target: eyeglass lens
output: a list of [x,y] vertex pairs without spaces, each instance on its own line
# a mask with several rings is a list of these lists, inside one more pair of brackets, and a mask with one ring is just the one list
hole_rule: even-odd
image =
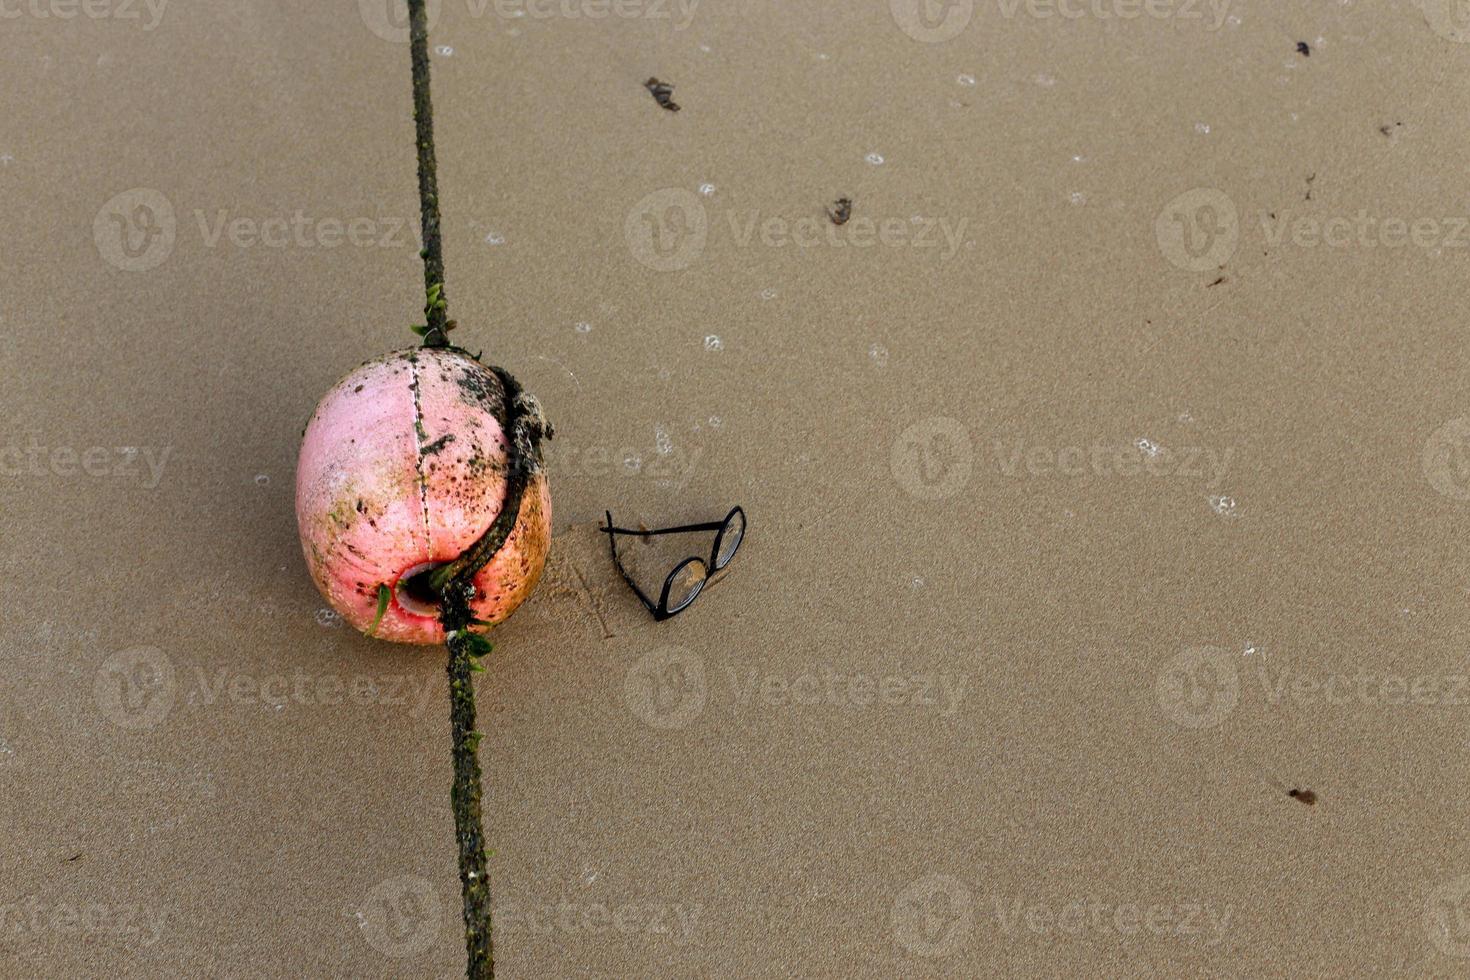
[[723,569],[730,561],[741,543],[745,529],[745,518],[743,512],[737,510],[730,517],[721,532],[719,547],[715,560],[715,570]]
[[697,560],[687,562],[674,572],[669,584],[667,608],[670,613],[678,611],[691,602],[702,587],[708,574],[704,562]]

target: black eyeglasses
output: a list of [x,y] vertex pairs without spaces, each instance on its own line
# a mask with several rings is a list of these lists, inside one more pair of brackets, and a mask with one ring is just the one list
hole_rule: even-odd
[[[618,571],[656,620],[665,620],[682,611],[692,603],[707,582],[711,573],[723,570],[729,564],[742,542],[746,527],[746,520],[742,507],[736,506],[720,521],[679,526],[653,530],[637,530],[614,527],[610,511],[606,512],[607,526],[599,529],[608,534],[613,561]],[[628,573],[621,562],[616,546],[616,536],[621,535],[644,536],[717,531],[708,562],[694,555],[679,562],[666,578],[657,604],[650,600]]]

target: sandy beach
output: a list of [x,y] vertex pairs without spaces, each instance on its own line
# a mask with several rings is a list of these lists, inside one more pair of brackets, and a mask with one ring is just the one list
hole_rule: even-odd
[[[547,454],[555,537],[541,586],[504,626],[477,684],[497,967],[502,977],[1463,976],[1470,971],[1470,611],[1469,126],[1470,26],[1449,2],[874,0],[845,4],[663,0],[444,0],[429,7],[447,291],[460,344],[515,372],[557,426]],[[460,977],[465,959],[452,817],[444,649],[379,643],[347,627],[312,585],[297,537],[292,484],[303,427],[322,393],[362,361],[414,343],[423,295],[406,20],[398,2],[306,4],[19,0],[0,4],[0,168],[6,247],[0,250],[0,540],[6,599],[0,612],[0,975],[8,977]],[[738,503],[750,518],[740,553],[684,614],[655,623],[613,569],[599,521],[655,527],[719,519]],[[709,537],[620,544],[647,588]],[[644,86],[651,76],[673,85],[670,112]]]

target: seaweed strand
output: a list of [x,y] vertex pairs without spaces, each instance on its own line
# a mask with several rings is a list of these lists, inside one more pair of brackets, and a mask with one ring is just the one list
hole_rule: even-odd
[[476,592],[472,580],[505,544],[518,521],[526,488],[542,464],[540,441],[552,433],[535,398],[524,393],[516,379],[501,368],[491,367],[503,387],[509,462],[505,492],[499,513],[479,539],[453,561],[429,573],[429,585],[440,594],[440,619],[447,639],[454,779],[451,798],[455,818],[469,978],[493,978],[493,950],[489,893],[483,837],[481,789],[473,678],[478,669],[477,659],[490,652],[491,644],[471,628],[479,624],[471,611]]
[[[455,574],[441,589],[441,620],[447,636],[453,780],[451,787],[451,804],[455,822],[467,959],[466,975],[469,980],[494,980],[493,944],[482,813],[482,781],[477,752],[480,734],[476,729],[476,710],[473,674],[478,668],[475,657],[489,650],[483,638],[469,631],[474,590],[468,575]],[[427,324],[423,329],[424,347],[448,347],[447,304],[443,293],[444,275],[429,72],[425,0],[408,0],[414,110],[422,235]]]
[[423,343],[427,347],[443,347],[448,345],[447,335],[452,326],[447,318],[447,303],[443,295],[444,269],[437,184],[437,168],[434,142],[429,70],[427,17],[424,0],[408,0],[410,19],[410,41],[419,190],[423,244],[421,255],[423,259],[425,291],[428,297],[425,309],[428,318]]

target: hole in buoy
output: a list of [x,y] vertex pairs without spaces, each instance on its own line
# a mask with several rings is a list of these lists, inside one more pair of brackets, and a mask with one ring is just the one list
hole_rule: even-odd
[[427,562],[412,567],[401,574],[395,588],[395,597],[398,603],[405,611],[422,616],[437,617],[439,613],[439,596],[430,585],[429,578],[431,572],[447,563],[439,562]]

